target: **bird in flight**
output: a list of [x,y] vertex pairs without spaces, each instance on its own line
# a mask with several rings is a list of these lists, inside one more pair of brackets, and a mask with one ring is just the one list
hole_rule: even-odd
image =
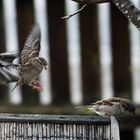
[[44,58],[39,56],[39,53],[41,48],[40,43],[41,39],[41,35],[40,28],[38,24],[35,24],[32,28],[32,29],[28,36],[26,40],[22,52],[21,50],[20,61],[21,61],[20,64],[13,64],[9,66],[19,71],[19,77],[17,82],[12,90],[12,91],[19,85],[28,85],[32,87],[32,88],[37,90],[40,91],[42,90],[42,88],[41,84],[37,79],[44,68],[45,69],[47,70],[47,62]]
[[76,107],[76,108],[84,110],[85,109],[89,110],[101,116],[105,116],[118,115],[124,115],[135,114],[135,107],[134,105],[130,100],[122,98],[116,97],[112,97],[112,98],[105,100],[101,100],[91,104],[91,105],[84,106],[80,106]]
[[8,52],[4,53],[0,53],[0,85],[5,85],[12,82],[16,82],[18,80],[18,76],[14,75],[11,71],[10,73],[10,70],[6,68],[6,65],[8,65],[12,64],[14,59],[18,57],[18,53],[16,52]]

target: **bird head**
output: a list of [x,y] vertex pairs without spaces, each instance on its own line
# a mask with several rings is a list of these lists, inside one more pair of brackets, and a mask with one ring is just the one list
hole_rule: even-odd
[[39,57],[39,61],[41,65],[43,65],[45,70],[47,70],[47,62],[43,57]]
[[121,99],[120,102],[121,105],[123,110],[128,112],[134,115],[135,115],[136,106],[135,108],[135,106],[130,100],[126,99]]

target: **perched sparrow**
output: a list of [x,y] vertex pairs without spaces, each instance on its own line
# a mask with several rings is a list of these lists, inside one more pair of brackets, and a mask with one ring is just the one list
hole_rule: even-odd
[[111,98],[106,100],[101,100],[96,102],[91,105],[85,106],[80,106],[75,108],[80,108],[87,109],[98,114],[98,115],[105,116],[116,115],[120,115],[135,114],[135,107],[131,101],[130,100],[116,97]]
[[47,69],[47,61],[42,57],[40,57],[38,56],[40,51],[40,41],[41,37],[40,28],[38,24],[35,24],[32,29],[26,40],[22,51],[21,52],[21,57],[20,55],[21,61],[22,62],[18,65],[13,65],[12,67],[16,69],[20,72],[20,76],[17,82],[12,91],[19,85],[27,85],[31,86],[35,89],[39,91],[43,90],[42,89],[42,87],[39,81],[36,80],[41,72],[42,72],[43,68]]
[[6,66],[12,64],[13,60],[18,56],[18,53],[14,52],[6,53],[8,52],[4,53],[0,53],[0,85],[4,85],[9,83],[12,82],[16,82],[18,79],[18,77],[10,72],[9,69],[5,68],[8,67]]

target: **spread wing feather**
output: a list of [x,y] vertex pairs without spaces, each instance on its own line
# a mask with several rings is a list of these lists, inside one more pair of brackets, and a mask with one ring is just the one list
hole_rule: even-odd
[[35,24],[32,29],[27,38],[25,42],[24,47],[21,53],[21,64],[25,64],[29,62],[30,59],[38,56],[40,51],[40,41],[41,37],[40,28],[38,24]]

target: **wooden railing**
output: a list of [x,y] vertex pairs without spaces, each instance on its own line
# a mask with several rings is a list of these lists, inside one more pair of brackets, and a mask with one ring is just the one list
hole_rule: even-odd
[[109,118],[105,118],[97,116],[93,116],[65,115],[42,115],[38,114],[34,115],[30,114],[0,114],[0,139],[18,139],[38,140],[36,139],[45,140],[59,140],[57,139],[66,140],[115,140],[119,140],[119,132],[118,124],[114,123],[111,124]]

